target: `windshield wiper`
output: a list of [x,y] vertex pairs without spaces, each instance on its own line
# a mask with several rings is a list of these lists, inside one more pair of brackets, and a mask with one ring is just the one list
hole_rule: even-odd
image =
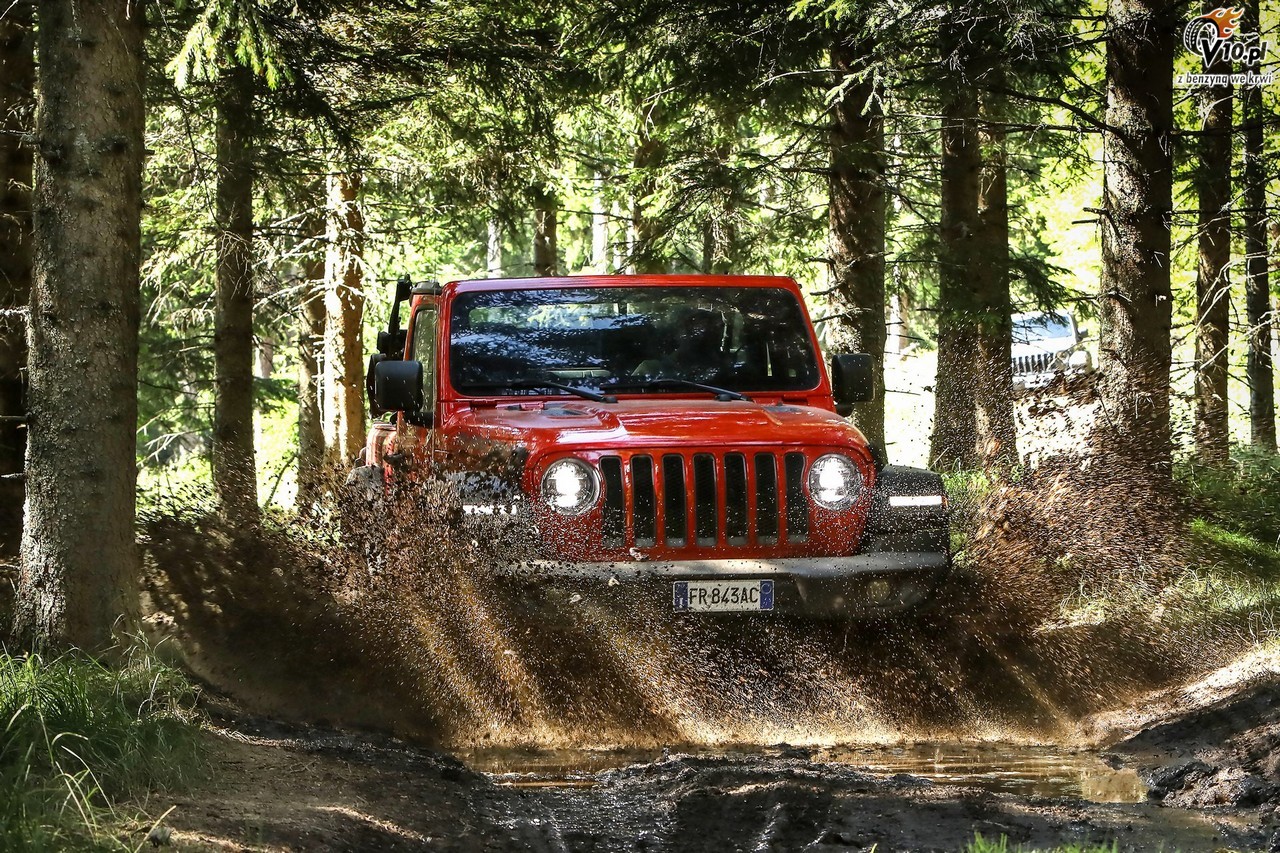
[[564,391],[590,401],[601,403],[616,403],[617,399],[614,395],[600,393],[579,387],[566,384],[555,381],[532,378],[519,378],[511,380],[465,383],[464,388],[506,388],[528,390],[534,390],[551,388]]
[[655,378],[610,383],[607,387],[614,390],[625,388],[641,388],[678,387],[690,388],[714,394],[719,401],[728,401],[735,400],[753,402],[750,396],[731,390],[683,379],[666,377],[653,377]]

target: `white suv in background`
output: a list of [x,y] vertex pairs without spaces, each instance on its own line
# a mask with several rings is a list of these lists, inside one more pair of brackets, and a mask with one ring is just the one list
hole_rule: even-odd
[[1013,314],[1012,366],[1015,391],[1020,392],[1046,387],[1058,373],[1070,377],[1093,373],[1094,366],[1091,354],[1081,345],[1087,335],[1081,332],[1072,313],[1065,310]]

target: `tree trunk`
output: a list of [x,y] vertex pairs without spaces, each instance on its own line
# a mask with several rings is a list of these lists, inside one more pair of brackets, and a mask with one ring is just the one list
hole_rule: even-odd
[[1007,468],[1017,463],[1011,354],[1012,336],[1006,142],[998,101],[984,100],[980,138],[982,161],[977,232],[975,236],[973,294],[976,310],[976,339],[974,379],[977,452],[981,465]]
[[326,401],[325,408],[326,446],[334,462],[345,464],[351,463],[365,445],[364,374],[362,331],[365,296],[363,289],[363,257],[364,219],[358,200],[362,177],[357,173],[342,173],[329,177],[329,249],[327,255],[325,309],[326,321],[324,360]]
[[713,186],[708,205],[708,214],[703,230],[703,248],[702,269],[704,273],[720,275],[730,274],[739,266],[740,258],[738,227],[738,204],[736,182],[731,162],[737,139],[739,113],[738,109],[726,108],[719,117],[719,139],[709,153],[715,164]]
[[[624,231],[622,237],[609,245],[611,259],[611,270],[615,272],[633,272],[634,268],[631,262],[632,248],[634,241],[633,222]],[[611,215],[615,222],[623,222],[626,218],[624,207],[622,203],[616,200],[611,205]]]
[[600,172],[596,172],[593,178],[594,200],[591,222],[591,263],[593,270],[598,273],[609,273],[608,255],[609,247],[609,216],[605,210],[604,177]]
[[556,199],[544,191],[538,191],[537,196],[537,206],[534,212],[534,221],[533,258],[535,275],[542,277],[558,275],[556,236],[557,220]]
[[[662,140],[653,136],[646,130],[642,130],[639,143],[634,154],[633,165],[637,171],[636,188],[632,201],[632,226],[633,240],[630,249],[631,265],[636,273],[667,273],[667,265],[658,252],[657,242],[661,232],[661,224],[651,211],[652,199],[658,190],[657,170],[665,156],[665,145]],[[651,114],[655,117],[659,111],[655,108]]]
[[223,71],[218,87],[216,142],[217,174],[215,232],[217,250],[214,347],[215,377],[215,400],[212,463],[214,489],[222,512],[229,518],[241,521],[257,519],[258,511],[254,433],[253,345],[254,257],[253,199],[255,178],[253,75],[248,68],[233,66]]
[[[1272,452],[1277,448],[1272,348],[1272,319],[1269,303],[1269,291],[1266,196],[1268,175],[1264,155],[1264,113],[1261,87],[1251,86],[1242,89],[1243,149],[1243,188],[1246,310],[1249,326],[1247,373],[1250,395],[1251,442],[1254,446]],[[1259,32],[1259,0],[1247,0],[1242,31]],[[1255,63],[1245,70],[1260,73],[1260,63]]]
[[911,332],[912,326],[910,293],[906,290],[900,274],[895,271],[895,284],[896,290],[889,299],[889,325],[887,343],[887,350],[899,359],[905,358],[907,351],[911,344]]
[[109,645],[115,624],[131,629],[138,605],[137,559],[134,539],[141,192],[144,134],[143,6],[118,0],[40,0],[37,45],[40,74],[33,209],[34,233],[32,308],[28,341],[30,405],[27,508],[14,631],[33,647],[74,646],[95,652]]
[[491,278],[501,277],[502,273],[502,231],[501,224],[496,215],[491,215],[487,225],[487,240],[486,263],[487,276]]
[[875,399],[855,406],[853,420],[871,443],[885,449],[884,358],[886,337],[885,318],[885,234],[887,199],[884,177],[885,138],[881,94],[863,60],[868,45],[837,41],[830,49],[831,64],[849,84],[832,107],[831,152],[829,187],[829,225],[831,245],[832,306],[836,317],[835,344],[837,350],[863,352],[872,356]]
[[270,380],[274,372],[275,351],[277,344],[273,338],[268,336],[261,336],[257,342],[256,351],[256,363],[255,374],[259,379]]
[[324,345],[325,323],[325,256],[321,248],[326,232],[324,216],[316,214],[310,217],[307,230],[311,247],[302,265],[303,281],[299,299],[298,326],[299,365],[298,370],[298,494],[296,505],[305,513],[320,496],[323,485],[323,470],[326,456],[321,411],[320,363],[319,354]]
[[971,275],[974,268],[975,236],[979,229],[979,201],[981,194],[981,154],[977,129],[978,103],[976,93],[967,81],[954,78],[947,81],[942,110],[942,146],[937,366],[934,421],[930,452],[931,465],[940,468],[969,468],[977,465],[977,426],[974,372],[977,339]]
[[[1220,466],[1229,460],[1228,401],[1228,325],[1230,321],[1230,285],[1228,274],[1231,251],[1230,206],[1232,155],[1232,87],[1210,87],[1200,92],[1203,137],[1195,177],[1198,200],[1198,246],[1195,405],[1195,448],[1198,462]],[[1231,62],[1217,62],[1205,71],[1214,74],[1230,74]],[[1203,8],[1207,14],[1217,7],[1210,3]]]
[[1180,26],[1173,7],[1156,0],[1108,0],[1107,92],[1102,249],[1103,266],[1100,290],[1100,438],[1103,450],[1162,479],[1171,475],[1172,441],[1169,404],[1171,348],[1170,218],[1172,214],[1172,84],[1175,32]]
[[[31,214],[32,150],[21,141],[32,129],[35,93],[34,38],[30,3],[13,3],[0,17],[0,247],[0,311],[16,312],[0,316],[0,477],[22,474],[25,449],[25,430],[19,422],[5,419],[25,415],[22,371],[26,364],[26,332],[23,318],[17,311],[28,306],[31,289]],[[24,490],[20,477],[0,481],[0,557],[17,553],[21,537]]]

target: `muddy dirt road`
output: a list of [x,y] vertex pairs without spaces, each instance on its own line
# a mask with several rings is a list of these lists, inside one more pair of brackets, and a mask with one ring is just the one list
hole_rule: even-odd
[[1272,850],[1280,841],[1276,764],[1280,739],[1280,653],[1258,651],[1190,683],[1150,694],[1134,706],[1088,716],[1049,739],[1014,742],[985,740],[974,727],[962,738],[937,743],[879,735],[858,743],[856,730],[844,731],[847,742],[765,746],[652,741],[612,749],[468,744],[434,751],[384,734],[284,723],[250,715],[227,699],[210,700],[216,724],[207,737],[212,766],[208,781],[176,801],[167,821],[181,850],[537,850],[541,851],[864,850],[957,851],[978,835],[1032,848],[1071,844],[1112,844],[1120,850]]
[[169,821],[180,850],[531,850],[540,851],[887,850],[956,851],[979,834],[1033,846],[1115,842],[1121,851],[1266,849],[1271,828],[1267,809],[1226,807],[1189,810],[1149,802],[1133,771],[1114,771],[1090,753],[1002,745],[831,750],[780,747],[661,754],[646,762],[630,754],[497,751],[462,756],[471,763],[380,737],[242,721],[220,727],[208,739],[216,758],[212,781],[177,802]]

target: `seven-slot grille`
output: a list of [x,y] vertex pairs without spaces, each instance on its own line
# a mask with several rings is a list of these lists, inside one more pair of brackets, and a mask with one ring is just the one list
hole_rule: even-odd
[[1055,355],[1050,353],[1039,353],[1031,355],[1018,356],[1013,359],[1013,365],[1014,373],[1038,373],[1051,371]]
[[628,457],[604,456],[599,461],[603,484],[603,539],[605,546],[646,548],[660,546],[670,548],[763,545],[805,541],[809,533],[809,506],[802,487],[807,465],[804,452],[653,453],[636,453]]

